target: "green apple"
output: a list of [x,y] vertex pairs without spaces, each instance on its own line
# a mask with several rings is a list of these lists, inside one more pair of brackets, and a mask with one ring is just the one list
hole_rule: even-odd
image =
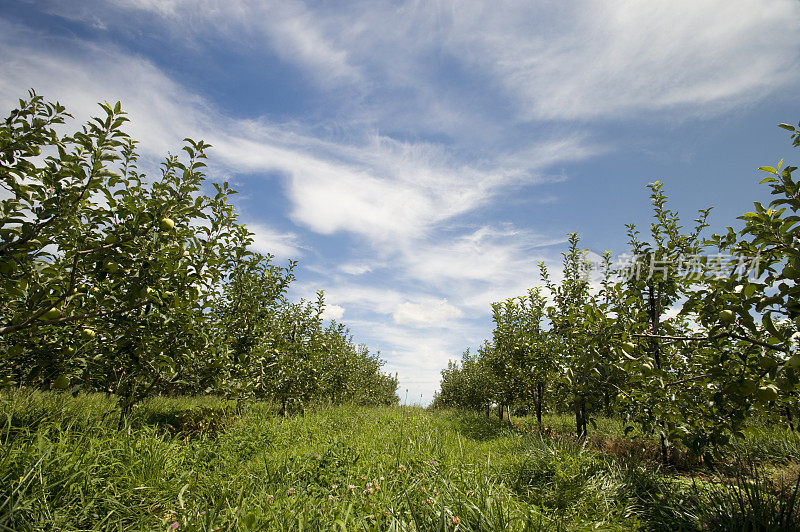
[[728,324],[732,324],[734,322],[735,318],[733,311],[729,310],[722,310],[719,315],[719,319],[724,323]]
[[162,230],[166,231],[174,229],[175,225],[175,222],[171,219],[167,217],[160,219],[159,225]]
[[64,390],[68,388],[70,384],[69,378],[64,375],[60,375],[53,381],[53,386],[55,389]]
[[105,270],[109,272],[110,273],[117,273],[120,269],[118,264],[114,263],[115,262],[107,261],[104,266]]
[[84,328],[81,332],[81,336],[85,339],[91,339],[95,337],[96,333],[93,329],[89,328]]
[[622,350],[628,354],[632,354],[635,350],[635,345],[630,342],[626,342],[621,345]]
[[796,369],[800,369],[800,355],[793,355],[786,363],[786,365],[796,370]]
[[40,318],[40,319],[45,320],[53,320],[61,317],[62,313],[59,309],[53,308],[44,313]]

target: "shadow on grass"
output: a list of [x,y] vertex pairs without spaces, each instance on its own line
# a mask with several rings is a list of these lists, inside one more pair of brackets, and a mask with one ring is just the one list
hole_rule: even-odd
[[131,420],[132,426],[140,426],[144,425],[153,426],[175,435],[192,438],[203,435],[213,437],[224,431],[236,418],[235,411],[231,408],[222,408],[215,406],[207,406],[203,405],[181,408],[164,410],[144,408],[138,412],[135,412]]
[[451,415],[453,418],[455,430],[465,437],[477,441],[488,441],[514,433],[521,433],[518,429],[506,421],[503,421],[476,413],[464,411],[453,411]]

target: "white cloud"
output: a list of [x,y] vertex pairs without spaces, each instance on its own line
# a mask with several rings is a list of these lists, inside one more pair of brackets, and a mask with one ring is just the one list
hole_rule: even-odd
[[290,64],[300,66],[307,75],[324,87],[333,84],[358,82],[361,78],[358,69],[351,64],[346,50],[340,48],[328,34],[332,30],[300,0],[151,0],[88,0],[76,5],[44,0],[40,8],[49,13],[73,20],[78,20],[102,29],[113,31],[129,31],[134,20],[163,34],[166,30],[171,38],[195,47],[200,42],[219,41],[220,37],[236,44],[254,59],[271,52]]
[[0,63],[0,106],[10,109],[31,87],[47,99],[58,99],[81,122],[102,112],[96,104],[101,101],[123,101],[123,107],[134,118],[125,129],[140,142],[139,151],[146,155],[161,158],[170,150],[175,151],[184,137],[198,138],[203,128],[201,124],[203,117],[212,112],[200,97],[185,90],[144,59],[124,54],[112,48],[105,49],[85,42],[63,42],[56,51],[37,49],[36,42],[43,37],[36,32],[27,31],[0,20],[0,45],[5,50]]
[[[381,347],[381,354],[388,361],[383,370],[388,373],[397,373],[400,381],[398,390],[401,400],[405,400],[408,388],[408,403],[419,403],[422,394],[422,403],[426,404],[432,400],[433,393],[438,387],[441,369],[447,366],[448,360],[456,359],[465,348],[463,341],[467,334],[476,332],[475,325],[454,324],[453,335],[443,335],[438,331],[388,324],[382,324],[379,339]],[[361,320],[348,319],[348,324],[367,331],[374,327],[372,320]],[[485,333],[478,327],[479,334]]]
[[463,316],[463,312],[458,308],[448,303],[446,299],[432,301],[414,302],[407,301],[400,304],[395,310],[392,315],[394,322],[403,325],[408,325],[416,327],[440,327],[452,320]]
[[453,46],[463,47],[471,64],[494,72],[509,93],[516,95],[528,118],[560,119],[627,116],[641,111],[706,112],[725,109],[742,101],[757,99],[795,79],[800,43],[800,5],[792,1],[722,0],[698,2],[691,0],[664,0],[644,2],[614,0],[568,4],[557,2],[510,2],[499,8],[493,5],[454,10],[450,35]]
[[352,275],[356,276],[365,274],[373,271],[373,267],[370,265],[362,263],[347,263],[339,266],[339,270],[348,275]]
[[345,312],[345,308],[341,306],[337,305],[326,305],[322,314],[322,318],[325,320],[335,320],[340,321]]
[[[336,283],[326,278],[328,284],[324,287],[326,300],[337,305],[342,305],[352,312],[356,312],[387,316],[391,314],[393,310],[405,300],[404,294],[393,288],[389,288],[378,285],[372,285],[343,282]],[[308,281],[299,281],[295,288],[301,294],[312,293],[317,289],[316,283],[312,283]]]
[[[560,160],[580,158],[592,153],[578,139],[544,140],[542,161],[530,161],[523,165],[507,165],[503,155],[497,162],[464,162],[444,146],[423,142],[402,142],[374,133],[354,142],[337,142],[311,136],[296,124],[272,124],[262,121],[231,119],[222,115],[205,100],[171,80],[149,62],[111,48],[67,41],[58,51],[44,52],[33,47],[38,35],[1,24],[7,30],[2,40],[6,53],[0,69],[4,81],[0,88],[0,103],[10,106],[31,85],[46,95],[57,95],[80,118],[96,113],[96,101],[121,99],[133,119],[128,130],[141,141],[140,150],[154,159],[179,146],[183,137],[203,138],[212,144],[212,168],[220,172],[278,172],[287,176],[286,187],[291,205],[292,220],[322,235],[345,231],[365,237],[368,241],[385,244],[426,237],[435,225],[486,204],[495,192],[510,184],[536,181],[536,168]],[[545,147],[556,144],[562,148],[557,155]],[[97,79],[108,80],[101,86],[93,81]]]
[[347,53],[333,44],[325,35],[324,29],[318,25],[317,20],[302,2],[282,0],[268,3],[258,2],[252,5],[259,6],[256,12],[246,14],[251,20],[264,21],[264,30],[270,39],[273,49],[290,62],[298,62],[304,65],[315,77],[324,79],[327,83],[342,81],[354,82],[360,79],[360,74],[349,62]]
[[528,288],[539,281],[539,261],[544,261],[550,266],[557,262],[561,245],[566,241],[565,237],[548,237],[509,226],[498,227],[484,226],[469,232],[450,237],[443,241],[432,239],[403,248],[399,260],[405,276],[410,280],[424,283],[425,287],[435,287],[447,294],[459,294],[451,297],[470,311],[485,312],[491,302],[523,293]]
[[260,223],[246,223],[246,227],[253,233],[253,241],[252,248],[261,253],[266,254],[271,254],[280,259],[296,259],[302,256],[303,252],[301,247],[298,243],[298,238],[296,234],[292,233],[282,233],[272,228]]
[[[551,120],[630,117],[640,113],[668,111],[676,116],[722,111],[743,102],[754,102],[796,80],[800,51],[800,5],[794,0],[654,0],[647,2],[624,0],[563,2],[514,0],[495,5],[479,1],[398,3],[379,0],[348,5],[307,4],[296,0],[170,0],[117,0],[112,4],[96,1],[79,7],[51,1],[47,9],[62,16],[110,25],[110,31],[127,28],[131,15],[149,15],[147,22],[174,38],[217,46],[220,38],[244,46],[247,54],[263,54],[265,48],[299,68],[325,88],[349,85],[338,104],[368,124],[378,116],[412,128],[443,132],[454,137],[496,138],[506,125],[495,120],[499,114],[510,123],[521,118]],[[467,82],[447,83],[441,67],[455,76],[467,75]],[[467,87],[477,86],[486,94],[485,99]]]

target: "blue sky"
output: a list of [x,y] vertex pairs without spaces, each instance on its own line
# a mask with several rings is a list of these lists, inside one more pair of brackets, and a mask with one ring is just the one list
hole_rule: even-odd
[[625,252],[624,223],[649,224],[647,182],[662,180],[674,206],[690,221],[699,207],[714,206],[710,222],[717,230],[731,224],[756,201],[769,199],[754,169],[784,157],[797,161],[777,123],[800,120],[800,2],[793,0],[550,1],[354,2],[151,0],[51,1],[0,3],[0,109],[5,114],[30,87],[65,104],[79,120],[91,116],[98,100],[121,101],[133,119],[130,129],[150,167],[188,136],[212,143],[210,177],[230,180],[241,193],[235,201],[243,221],[255,232],[257,249],[301,261],[293,297],[311,297],[316,289],[326,289],[329,316],[347,323],[357,340],[382,353],[387,371],[398,372],[403,399],[428,402],[437,388],[440,368],[491,334],[490,303],[520,294],[538,282],[537,263],[542,260],[556,268],[567,232],[578,231],[590,250]]

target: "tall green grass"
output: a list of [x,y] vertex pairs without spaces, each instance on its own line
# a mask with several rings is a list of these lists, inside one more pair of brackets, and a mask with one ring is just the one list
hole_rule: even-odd
[[374,408],[347,406],[320,408],[292,418],[279,417],[271,404],[255,404],[238,413],[234,404],[215,398],[154,398],[135,410],[128,426],[118,431],[113,397],[17,392],[3,395],[0,407],[0,530],[447,530],[698,529],[720,517],[711,511],[724,495],[736,496],[735,486],[695,482],[663,474],[652,464],[616,458],[571,439],[549,437],[475,414],[449,411],[431,412],[412,407]]

